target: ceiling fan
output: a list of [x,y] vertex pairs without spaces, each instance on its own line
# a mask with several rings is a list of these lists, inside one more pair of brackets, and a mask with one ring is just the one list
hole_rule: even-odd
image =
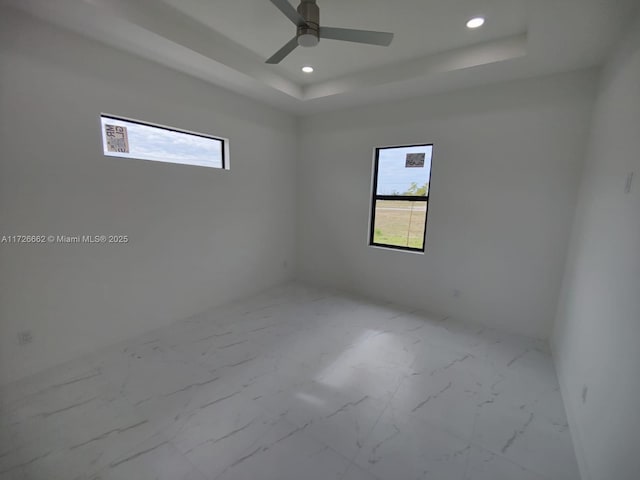
[[269,64],[277,64],[293,51],[297,46],[308,47],[316,46],[321,38],[360,43],[383,46],[389,46],[393,38],[393,33],[363,30],[348,29],[331,27],[321,27],[319,19],[319,8],[314,0],[302,0],[296,10],[287,0],[270,0],[276,7],[296,25],[297,29],[296,35],[271,57],[265,62]]

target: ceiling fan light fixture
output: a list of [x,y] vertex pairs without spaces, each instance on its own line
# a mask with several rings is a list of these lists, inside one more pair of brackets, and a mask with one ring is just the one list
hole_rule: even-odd
[[469,20],[466,24],[466,25],[469,29],[473,29],[481,27],[485,22],[485,18],[481,17],[474,17]]
[[305,33],[300,35],[299,35],[297,39],[298,41],[298,45],[302,47],[313,47],[319,44],[319,40],[318,36],[311,33]]

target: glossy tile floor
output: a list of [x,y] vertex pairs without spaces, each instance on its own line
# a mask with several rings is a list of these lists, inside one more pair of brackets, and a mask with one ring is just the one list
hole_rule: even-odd
[[401,308],[298,285],[287,285],[253,298],[202,314],[3,388],[0,441],[0,479],[191,480],[215,479],[264,480],[392,480],[573,480],[579,477],[552,361],[544,343]]

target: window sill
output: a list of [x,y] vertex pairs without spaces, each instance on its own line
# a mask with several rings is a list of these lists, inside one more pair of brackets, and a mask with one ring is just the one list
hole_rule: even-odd
[[409,250],[382,246],[369,244],[368,247],[376,249],[403,253],[407,253],[414,254],[423,255],[426,253],[423,251]]

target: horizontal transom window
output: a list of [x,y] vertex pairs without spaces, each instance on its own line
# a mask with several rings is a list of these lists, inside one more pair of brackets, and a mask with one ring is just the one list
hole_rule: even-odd
[[202,166],[215,168],[228,169],[228,141],[222,138],[134,120],[102,114],[101,119],[104,155],[109,156]]

